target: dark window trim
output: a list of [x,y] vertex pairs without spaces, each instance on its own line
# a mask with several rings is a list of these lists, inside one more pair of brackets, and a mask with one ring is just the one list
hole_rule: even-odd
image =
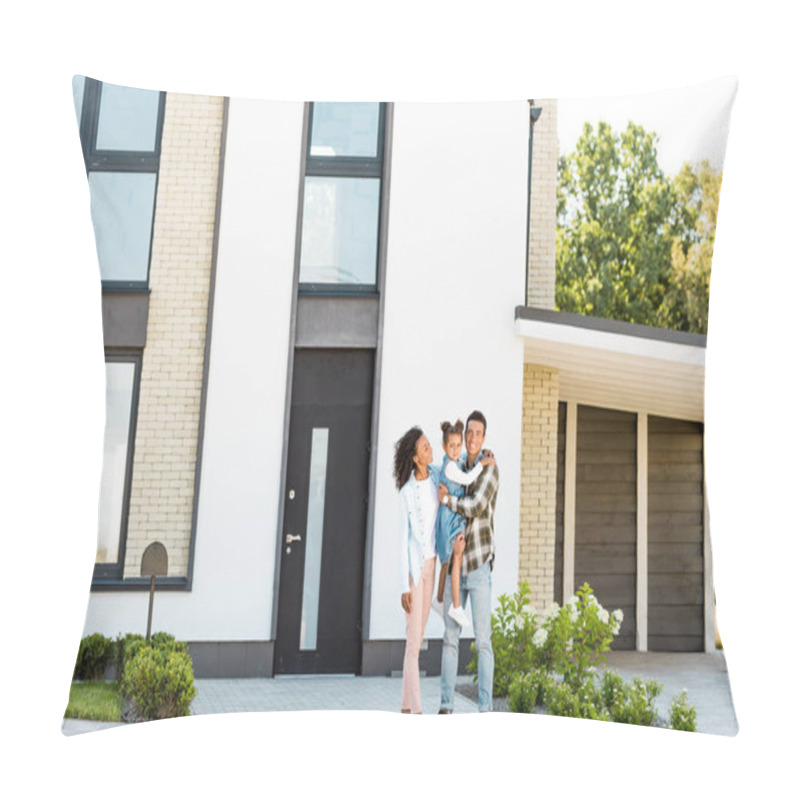
[[145,294],[149,295],[151,291],[147,283],[139,281],[102,281],[102,288],[105,294],[111,294],[118,293],[123,294]]
[[328,156],[329,157],[309,157],[307,162],[306,177],[331,177],[354,178],[381,178],[381,163],[374,159],[365,159],[361,158]]
[[161,152],[161,136],[163,125],[166,96],[165,92],[159,92],[159,98],[156,125],[154,150],[137,151],[127,150],[97,150],[96,145],[96,137],[99,124],[100,108],[103,82],[86,77],[85,81],[81,125],[81,138],[87,167],[94,169],[94,162],[129,162],[133,164],[144,161],[152,164],[152,169],[143,171],[157,171]]
[[[298,200],[295,233],[295,239],[289,335],[284,403],[283,431],[281,457],[280,488],[280,496],[274,549],[274,569],[272,587],[272,606],[269,638],[274,641],[276,636],[281,583],[281,561],[283,553],[283,544],[281,540],[285,517],[285,505],[287,478],[292,389],[294,378],[294,356],[296,347],[299,294],[299,281],[306,169],[307,146],[300,149],[300,163],[298,173]],[[303,141],[308,143],[310,135],[310,116],[313,104],[306,101],[303,107]]]
[[[155,182],[153,198],[153,205],[152,214],[150,222],[150,238],[148,250],[147,265],[147,276],[145,281],[130,281],[108,280],[101,279],[101,289],[104,291],[121,291],[125,290],[138,291],[149,291],[149,279],[152,260],[153,238],[160,174],[157,170],[155,173]],[[98,172],[103,170],[91,170]],[[138,170],[136,174],[141,174]]]
[[[307,177],[375,178],[380,182],[381,191],[379,192],[376,239],[379,249],[384,211],[384,194],[383,190],[385,151],[387,104],[382,102],[378,104],[379,112],[377,135],[378,140],[376,156],[314,156],[310,155],[313,126],[314,102],[307,104],[308,121],[305,142],[303,185]],[[375,281],[371,283],[357,284],[309,282],[298,282],[297,291],[302,295],[376,295],[380,293],[379,252],[376,252]],[[299,222],[301,232],[303,222],[302,213]]]
[[[364,643],[368,642],[372,608],[372,588],[377,577],[373,573],[373,556],[375,536],[375,505],[378,465],[378,447],[372,446],[370,456],[370,466],[364,563],[362,614],[362,636]],[[394,104],[388,103],[384,106],[385,112],[384,161],[381,188],[381,213],[379,239],[377,281],[384,286],[387,270],[388,234],[391,189],[394,118]],[[384,327],[386,292],[381,292],[378,298],[378,327],[375,354],[372,419],[371,424],[371,442],[375,443],[379,441],[380,407],[378,400],[382,383]],[[362,671],[364,669],[362,648]]]
[[102,291],[146,291],[149,287],[149,278],[152,259],[153,234],[159,184],[161,147],[166,100],[166,92],[160,91],[156,126],[154,151],[97,150],[95,146],[100,112],[100,104],[103,82],[85,76],[83,97],[79,130],[87,177],[92,172],[144,173],[155,175],[154,201],[150,226],[150,239],[148,253],[146,281],[131,281],[101,280]]
[[[142,173],[158,173],[159,162],[158,158],[123,152],[119,151],[114,153],[108,152],[101,157],[85,159],[87,172]],[[134,155],[136,157],[125,157]]]
[[[377,136],[377,151],[375,156],[320,156],[311,154],[311,146],[313,127],[314,102],[309,104],[309,121],[306,142],[305,162],[306,166],[305,175],[323,174],[350,175],[361,176],[360,170],[375,170],[375,176],[380,178],[384,159],[386,119],[386,103],[378,103],[379,109]],[[354,174],[347,170],[357,170]],[[336,172],[327,172],[333,168]],[[318,173],[314,170],[324,170]]]
[[[378,399],[381,382],[383,331],[385,293],[378,291],[377,286],[356,286],[357,291],[343,292],[340,285],[328,284],[300,284],[299,280],[307,148],[302,151],[299,172],[297,219],[295,234],[295,253],[284,407],[286,411],[284,416],[281,461],[280,498],[275,541],[275,576],[272,589],[272,611],[270,635],[274,641],[276,632],[280,593],[280,573],[283,550],[280,534],[284,525],[291,400],[294,375],[294,357],[297,346],[297,330],[299,297],[327,296],[375,297],[378,303],[378,325],[373,384],[373,398],[370,441],[378,442],[380,412]],[[376,282],[384,286],[387,267],[388,235],[394,107],[391,103],[381,103],[381,110],[383,115],[381,144],[382,164]],[[372,560],[375,520],[374,500],[377,470],[377,448],[372,446],[370,454],[369,481],[362,609],[362,631],[365,642],[369,629],[371,595],[373,582]],[[310,141],[310,117],[313,105],[307,102],[304,107],[303,134],[305,142]],[[319,286],[319,291],[303,291],[303,287]]]
[[[91,591],[96,592],[127,590],[134,591],[150,591],[150,577],[134,577],[125,579],[119,578],[93,578]],[[188,578],[181,576],[162,576],[156,578],[156,587],[159,591],[164,590],[180,591],[190,589],[190,583]]]
[[376,296],[379,294],[376,284],[348,284],[326,283],[298,283],[298,293],[301,295],[313,295],[317,296],[326,295],[334,296],[351,295],[363,296],[361,295]]
[[92,587],[94,588],[97,582],[112,580],[121,580],[124,571],[133,470],[134,450],[136,434],[143,354],[141,350],[122,348],[106,349],[105,363],[134,363],[134,370],[128,438],[122,509],[120,524],[118,556],[117,562],[95,563],[93,572]]

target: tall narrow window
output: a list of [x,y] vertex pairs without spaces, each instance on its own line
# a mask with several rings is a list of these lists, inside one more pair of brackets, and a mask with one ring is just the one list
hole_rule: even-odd
[[[134,295],[148,288],[165,100],[165,93],[104,83],[81,76],[73,78],[73,97],[90,193],[91,212],[103,291],[104,317],[108,296],[116,297],[112,315],[127,320],[140,312],[142,297]],[[113,584],[123,579],[138,398],[143,350],[142,340],[137,335],[132,341],[118,340],[106,354],[106,418],[94,580]],[[121,302],[119,292],[128,293]]]
[[371,292],[377,290],[377,269],[385,107],[379,103],[315,103],[311,106],[304,190],[299,282],[301,291]]
[[138,377],[140,358],[135,355],[106,356],[106,423],[104,437],[103,460],[99,506],[97,547],[95,569],[95,577],[121,578],[124,558],[125,533],[127,525],[127,501],[130,489],[136,414]]
[[73,93],[90,190],[91,210],[103,287],[107,289],[146,289],[148,285],[149,267],[164,108],[164,93],[114,85],[76,76],[73,83]]
[[322,546],[328,454],[329,428],[314,428],[312,432],[306,537],[306,541],[300,633],[300,650],[316,650],[319,613],[320,585],[322,553]]

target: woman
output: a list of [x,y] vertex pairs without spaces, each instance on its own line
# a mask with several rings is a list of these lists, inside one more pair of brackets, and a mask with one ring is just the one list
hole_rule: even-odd
[[433,455],[430,443],[419,427],[413,427],[395,444],[394,473],[395,481],[400,494],[400,576],[401,604],[406,615],[406,642],[403,669],[403,682],[401,704],[401,713],[422,713],[419,669],[419,654],[432,599],[436,558],[435,545],[435,527],[439,504],[437,490],[439,478],[436,468],[432,467]]

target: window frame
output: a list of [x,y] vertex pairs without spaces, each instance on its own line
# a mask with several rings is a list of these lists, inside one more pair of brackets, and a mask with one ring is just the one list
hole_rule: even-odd
[[134,368],[126,459],[119,537],[117,562],[94,562],[93,581],[119,581],[123,578],[127,541],[128,523],[133,473],[133,466],[142,368],[143,351],[134,349],[121,348],[106,351],[104,363],[134,363]]
[[166,100],[166,92],[159,92],[154,149],[150,151],[112,150],[97,150],[96,143],[99,120],[103,82],[85,76],[79,124],[79,131],[87,178],[90,172],[138,173],[155,174],[155,182],[148,251],[146,280],[104,280],[101,273],[101,286],[104,291],[148,291],[152,256],[153,234],[158,192],[162,135]]
[[[298,294],[303,295],[376,295],[380,292],[379,277],[380,237],[383,213],[383,197],[384,161],[386,130],[386,103],[378,102],[377,148],[375,156],[327,156],[311,155],[314,107],[316,103],[310,102],[308,112],[308,126],[305,147],[305,168],[302,184],[303,197],[305,193],[306,178],[313,177],[369,178],[379,180],[378,197],[378,211],[376,221],[376,251],[375,278],[373,283],[363,284],[303,282],[299,277],[302,266],[298,265]],[[300,218],[301,232],[304,219]],[[301,208],[304,200],[301,196]]]

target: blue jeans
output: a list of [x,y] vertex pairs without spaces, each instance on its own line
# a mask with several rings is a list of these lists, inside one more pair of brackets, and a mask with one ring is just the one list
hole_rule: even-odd
[[[491,641],[491,570],[488,563],[462,577],[460,589],[461,605],[464,609],[468,598],[470,602],[476,647],[478,653],[478,711],[491,711],[494,664],[494,658]],[[441,699],[440,708],[452,711],[454,703],[455,680],[457,672],[460,627],[447,613],[452,601],[451,580],[449,574],[446,579],[444,596],[445,628],[443,639],[441,671]]]

